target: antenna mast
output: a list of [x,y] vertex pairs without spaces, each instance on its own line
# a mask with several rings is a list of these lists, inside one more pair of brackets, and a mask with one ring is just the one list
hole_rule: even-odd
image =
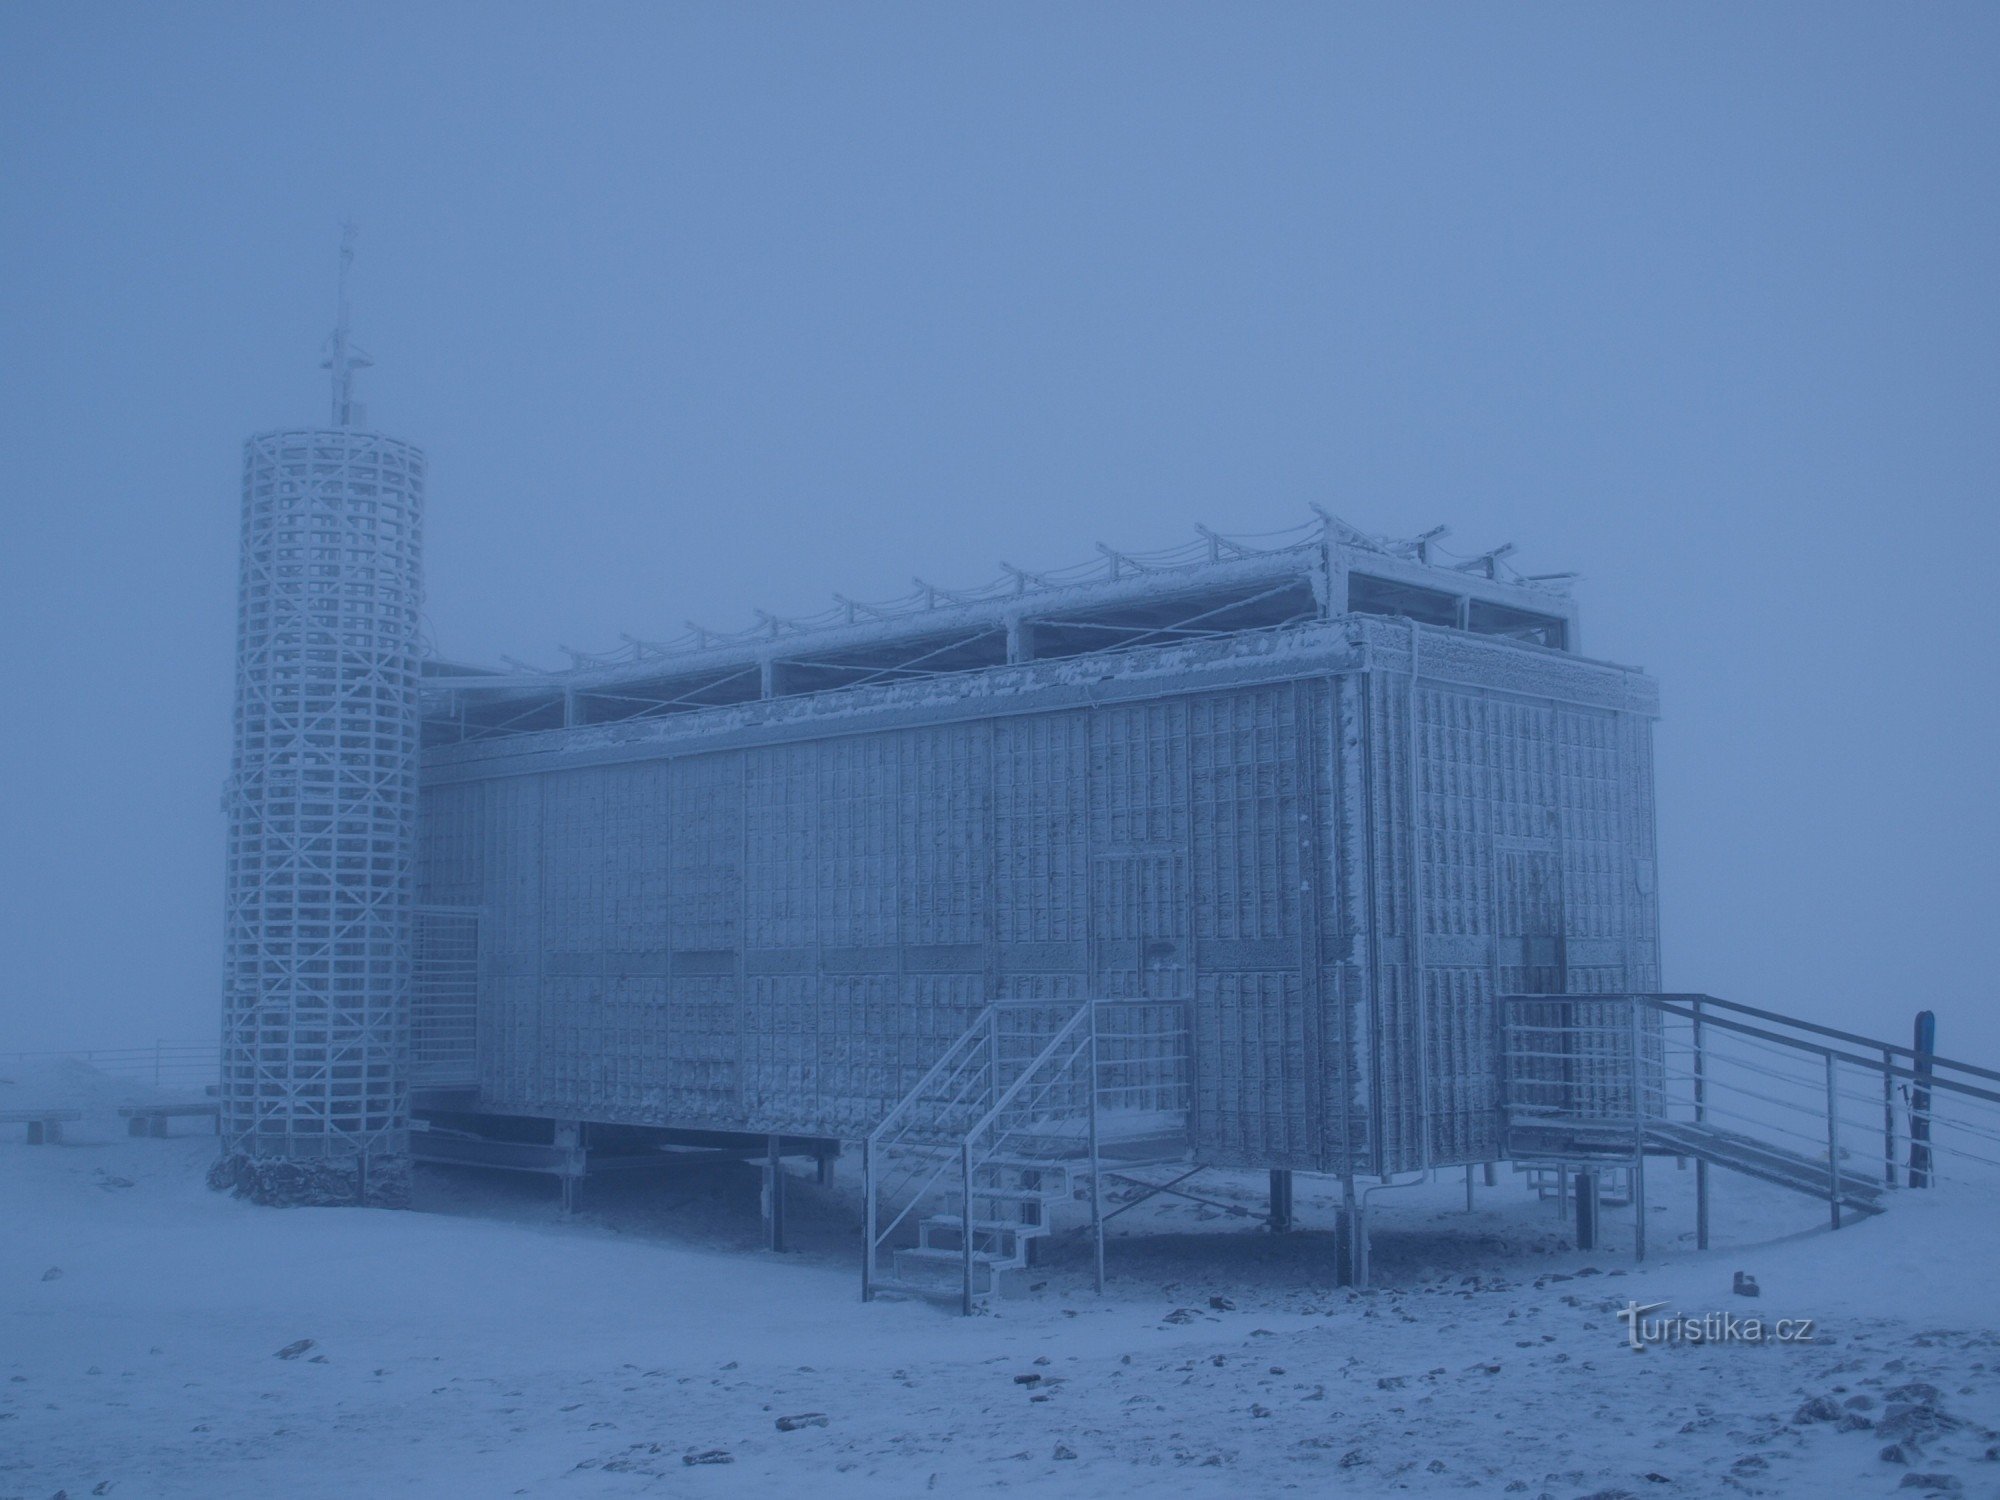
[[349,296],[349,282],[357,226],[350,220],[343,223],[338,281],[337,320],[322,367],[332,371],[332,424],[340,428],[355,425],[360,418],[360,409],[353,399],[353,378],[355,371],[372,366],[372,358],[352,344],[350,334],[351,312]]

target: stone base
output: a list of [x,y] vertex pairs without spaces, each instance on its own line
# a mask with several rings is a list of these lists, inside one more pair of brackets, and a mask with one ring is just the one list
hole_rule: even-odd
[[263,1157],[237,1152],[220,1157],[209,1171],[208,1186],[267,1206],[359,1206],[401,1209],[409,1205],[410,1165],[408,1157],[371,1157],[366,1164],[365,1184],[357,1157],[310,1159]]

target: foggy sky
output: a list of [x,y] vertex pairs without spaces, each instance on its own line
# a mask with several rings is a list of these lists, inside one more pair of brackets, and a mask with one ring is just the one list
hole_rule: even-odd
[[354,298],[370,424],[429,450],[428,628],[447,655],[538,660],[642,637],[905,592],[913,573],[947,586],[1127,548],[1292,525],[1315,500],[1367,530],[1406,535],[1443,522],[1465,552],[1513,540],[1524,571],[1581,570],[1586,653],[1648,667],[1663,685],[1658,780],[1666,982],[1904,1038],[1917,1005],[1939,1009],[1942,1051],[2000,1057],[1994,988],[1996,438],[2000,12],[1989,5],[634,5],[68,5],[0,6],[1,615],[8,647],[0,1048],[212,1037],[221,980],[221,877],[240,444],[251,431],[323,422],[339,221],[362,226]]

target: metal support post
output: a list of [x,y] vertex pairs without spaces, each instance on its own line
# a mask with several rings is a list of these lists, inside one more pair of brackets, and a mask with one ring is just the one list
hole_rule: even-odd
[[1891,1052],[1884,1048],[1882,1055],[1883,1125],[1884,1153],[1884,1183],[1890,1187],[1896,1186],[1896,1150],[1893,1058]]
[[786,1250],[785,1236],[786,1180],[781,1151],[782,1141],[780,1136],[767,1136],[767,1155],[764,1173],[764,1206],[767,1224],[768,1248],[776,1253]]
[[1913,1070],[1915,1074],[1910,1094],[1909,1145],[1909,1186],[1928,1187],[1931,1181],[1931,1089],[1929,1085],[1934,1070],[1932,1061],[1935,1047],[1935,1017],[1933,1012],[1927,1010],[1918,1012],[1915,1022]]
[[862,1144],[862,1181],[864,1201],[864,1250],[862,1284],[863,1302],[872,1301],[874,1293],[874,1268],[877,1245],[877,1195],[874,1177],[875,1165],[870,1141],[864,1140]]
[[1827,1118],[1828,1167],[1831,1227],[1836,1230],[1841,1227],[1841,1187],[1838,1100],[1837,1085],[1837,1063],[1830,1050],[1824,1057]]
[[972,1150],[971,1143],[969,1139],[961,1143],[961,1151],[962,1275],[961,1311],[964,1316],[972,1315],[974,1304],[974,1257],[972,1219],[973,1185]]
[[1574,1188],[1577,1250],[1590,1250],[1597,1249],[1599,1197],[1595,1170],[1580,1170],[1571,1175]]
[[1635,1216],[1634,1249],[1635,1261],[1643,1262],[1646,1254],[1646,1234],[1645,1157],[1643,1152],[1634,1158],[1631,1170],[1631,1194]]
[[1351,1214],[1354,1260],[1354,1287],[1366,1290],[1371,1284],[1371,1249],[1369,1225],[1369,1210],[1366,1198],[1363,1194],[1357,1198]]
[[[582,1121],[554,1121],[554,1144],[567,1154],[561,1165],[560,1186],[560,1212],[564,1218],[572,1217],[579,1210],[581,1188],[587,1164]],[[359,1165],[363,1181],[362,1190],[365,1194],[366,1159],[364,1154]]]
[[1357,1200],[1355,1183],[1352,1176],[1342,1177],[1342,1200],[1337,1222],[1335,1243],[1337,1284],[1352,1287],[1360,1284],[1360,1269],[1357,1264]]
[[1645,1077],[1641,1006],[1636,998],[1627,1001],[1629,1012],[1629,1045],[1634,1126],[1633,1158],[1630,1171],[1631,1195],[1635,1215],[1634,1244],[1635,1261],[1643,1262],[1646,1250],[1646,1208],[1644,1190],[1646,1143],[1646,1124],[1649,1107]]
[[1090,1204],[1093,1246],[1095,1290],[1101,1295],[1105,1287],[1105,1234],[1101,1195],[1103,1170],[1100,1154],[1098,1110],[1099,1068],[1097,1018],[1098,1014],[1096,1000],[1089,1000],[1088,1073],[1087,1117],[1089,1159],[1091,1175]]
[[1273,1233],[1285,1233],[1293,1229],[1295,1221],[1294,1212],[1293,1173],[1287,1169],[1270,1169],[1269,1174],[1269,1227]]
[[1490,1189],[1499,1186],[1498,1162],[1489,1161],[1483,1164],[1483,1180],[1484,1186]]
[[1465,1210],[1468,1214],[1475,1211],[1475,1164],[1468,1163],[1464,1169],[1464,1182]]
[[[1705,1125],[1705,1063],[1703,1022],[1700,999],[1691,1001],[1692,1028],[1693,1115],[1696,1127]],[[1696,1222],[1696,1244],[1698,1250],[1708,1250],[1710,1241],[1709,1167],[1706,1160],[1698,1157],[1695,1164]]]

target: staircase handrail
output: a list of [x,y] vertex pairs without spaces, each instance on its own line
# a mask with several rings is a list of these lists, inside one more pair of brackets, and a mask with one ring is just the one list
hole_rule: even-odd
[[[1092,1018],[1095,1001],[1086,1000],[1053,1036],[1050,1041],[1020,1073],[983,1117],[966,1131],[963,1137],[965,1143],[970,1144],[992,1125],[1064,1043],[1079,1027]],[[1088,1098],[1095,1104],[1096,1080],[1094,1076],[1090,1081]]]
[[[2000,1083],[2000,1069],[1989,1069],[1907,1046],[1840,1030],[1810,1021],[1705,994],[1689,993],[1639,993],[1635,997],[1658,1007],[1671,1003],[1697,1003],[1705,1008],[1714,1006],[1862,1047],[1877,1053],[1886,1052],[1912,1058],[1924,1058],[1931,1067],[1949,1068]],[[1589,996],[1561,997],[1545,996],[1536,998],[1593,998]]]
[[[1638,1001],[1661,1013],[1854,1065],[1881,1075],[1918,1082],[1927,1087],[2000,1104],[2000,1093],[1937,1074],[1924,1072],[1886,1060],[1891,1053],[1925,1060],[1927,1067],[1956,1069],[2000,1082],[2000,1073],[1890,1043],[1839,1031],[1705,995],[1596,993],[1590,994],[1503,995],[1501,1004],[1594,1003],[1623,1000]],[[1876,1055],[1865,1056],[1706,1013],[1711,1003],[1859,1045]]]
[[[1791,1037],[1724,1017],[1712,1016],[1666,1003],[1674,997],[1639,995],[1635,996],[1663,1013],[1715,1027],[1850,1064],[1884,1076],[1921,1082],[1923,1086],[2000,1104],[2000,1092],[1988,1090],[1955,1079],[1928,1074],[1886,1060],[1884,1055],[1863,1056],[1799,1038]],[[1930,1055],[1865,1038],[1855,1038],[1874,1053],[1885,1054],[1900,1051],[1913,1057]],[[1965,1069],[1981,1076],[2000,1078],[1999,1074],[1933,1057],[1933,1065]],[[1800,1027],[1825,1032],[1831,1028],[1817,1028],[1801,1021]],[[1781,1016],[1781,1024],[1793,1024]]]
[[984,1024],[990,1022],[997,1007],[989,1004],[981,1010],[972,1023],[945,1051],[938,1060],[915,1085],[910,1088],[867,1137],[869,1145],[881,1144],[892,1124],[938,1079],[944,1075],[965,1044],[979,1034]]

